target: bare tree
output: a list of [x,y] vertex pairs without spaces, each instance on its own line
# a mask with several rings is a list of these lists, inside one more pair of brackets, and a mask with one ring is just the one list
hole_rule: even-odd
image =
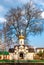
[[5,26],[4,27],[4,33],[6,41],[11,41],[14,37],[14,41],[16,38],[18,41],[19,35],[21,35],[21,32],[23,36],[24,34],[25,38],[26,39],[29,33],[33,34],[37,34],[42,32],[43,30],[43,23],[41,17],[41,15],[42,11],[35,6],[36,5],[31,2],[28,3],[22,7],[21,8],[19,7],[10,9],[8,13],[5,15],[7,16],[5,16],[7,21]]

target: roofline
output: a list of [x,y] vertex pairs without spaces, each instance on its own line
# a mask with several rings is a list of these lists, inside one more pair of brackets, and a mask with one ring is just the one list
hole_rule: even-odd
[[44,48],[35,48],[38,49],[44,49]]

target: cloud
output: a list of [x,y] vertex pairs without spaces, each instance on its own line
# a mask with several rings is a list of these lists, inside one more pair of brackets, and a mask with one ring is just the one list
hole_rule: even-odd
[[24,4],[30,1],[31,0],[18,0],[19,2]]
[[31,0],[10,0],[12,1],[8,0],[4,0],[5,2],[10,3],[15,3],[13,4],[17,3],[21,3],[24,4],[30,1]]
[[44,13],[43,11],[41,15],[42,17],[44,20]]
[[10,0],[12,1],[8,0],[4,0],[4,2],[10,5],[16,7],[17,5],[18,7],[20,3],[21,7],[22,5],[27,3],[28,2],[33,1],[33,3],[37,4],[38,7],[43,8],[44,8],[44,0]]
[[6,22],[6,19],[2,17],[0,17],[0,24]]
[[44,6],[44,0],[33,0],[34,3]]
[[4,0],[4,2],[8,3],[11,4],[9,3],[14,3],[14,0],[9,1],[11,0]]
[[[14,3],[12,4],[20,3],[24,4],[28,2],[33,1],[35,3],[40,4],[44,5],[44,1],[44,0],[10,0],[12,1],[8,0],[4,0],[4,3],[5,1],[8,5],[9,2],[9,4]],[[43,4],[42,4],[42,3],[43,3]]]
[[[16,1],[24,4],[28,2],[33,1],[35,3],[39,4],[44,5],[44,0],[16,0]],[[13,1],[14,1],[15,0],[13,0]]]
[[1,4],[0,7],[0,12],[4,11],[4,8]]

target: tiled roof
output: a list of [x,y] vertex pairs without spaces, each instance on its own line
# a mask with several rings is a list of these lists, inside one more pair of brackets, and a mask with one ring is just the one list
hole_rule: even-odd
[[31,52],[35,52],[34,49],[35,48],[29,48],[28,51]]
[[11,53],[15,52],[14,51],[14,48],[10,48],[9,51]]

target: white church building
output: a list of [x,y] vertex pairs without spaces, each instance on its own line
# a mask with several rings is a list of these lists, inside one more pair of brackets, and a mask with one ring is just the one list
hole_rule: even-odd
[[29,60],[33,60],[33,57],[35,52],[33,47],[29,46],[24,44],[24,36],[20,35],[19,38],[19,45],[15,45],[14,48],[10,48],[9,50],[10,60],[14,59],[17,60],[22,60],[20,59]]

